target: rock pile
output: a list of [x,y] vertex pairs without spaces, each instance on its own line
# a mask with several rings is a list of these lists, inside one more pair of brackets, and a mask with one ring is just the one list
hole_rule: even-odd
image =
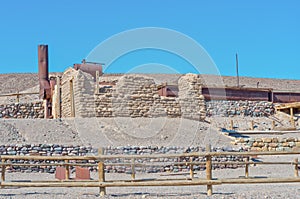
[[30,103],[18,103],[10,104],[0,105],[0,118],[43,118],[44,116],[44,112],[43,103],[41,102],[34,102]]

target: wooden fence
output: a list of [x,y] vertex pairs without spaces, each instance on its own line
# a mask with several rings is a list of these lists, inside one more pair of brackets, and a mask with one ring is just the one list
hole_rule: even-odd
[[[95,156],[20,156],[2,155],[0,166],[2,168],[0,187],[99,187],[101,196],[106,195],[106,187],[153,186],[186,186],[207,185],[207,195],[209,196],[213,194],[213,185],[232,184],[272,183],[299,183],[300,181],[298,170],[299,165],[298,158],[297,158],[290,162],[254,162],[249,158],[253,156],[292,155],[299,155],[300,151],[257,152],[211,152],[207,146],[207,152],[199,152],[176,154],[160,154],[138,155],[103,155],[103,150],[99,150],[99,154]],[[137,160],[143,159],[150,160],[157,160],[161,158],[175,158],[173,159],[183,158],[191,160],[187,162],[172,162],[171,165],[189,165],[189,178],[173,179],[168,179],[158,178],[151,180],[147,179],[136,179],[135,167],[143,167],[147,166],[162,165],[157,162],[138,163]],[[35,166],[62,166],[66,168],[66,180],[38,181],[6,181],[5,177],[6,171],[6,167],[10,167],[13,166],[22,166],[26,167]],[[260,178],[250,177],[249,170],[249,165],[256,164],[281,164],[291,166],[294,171],[294,176],[292,176],[281,178]],[[213,165],[216,164],[245,165],[245,178],[227,178],[223,179],[213,178]],[[109,181],[105,180],[105,165],[121,165],[131,167],[131,180],[119,180]],[[69,179],[71,166],[98,167],[98,179],[92,180],[77,181]],[[206,178],[201,179],[194,176],[194,165],[205,165],[206,169]],[[236,156],[243,157],[244,161],[237,162],[233,161],[221,162],[212,161],[213,157],[219,157]],[[39,162],[36,164],[23,163],[12,163],[12,159],[16,162],[16,160],[35,160]],[[107,160],[115,160],[120,159],[127,160],[127,163],[103,163]],[[205,157],[205,162],[193,161],[198,157]],[[54,163],[47,163],[42,161],[54,161]],[[85,164],[81,162],[85,160]],[[94,161],[92,163],[88,161]]]
[[16,96],[16,102],[19,103],[20,101],[20,96],[25,95],[36,95],[40,93],[36,92],[33,92],[21,93],[17,92],[17,93],[4,94],[0,94],[0,97],[12,97]]

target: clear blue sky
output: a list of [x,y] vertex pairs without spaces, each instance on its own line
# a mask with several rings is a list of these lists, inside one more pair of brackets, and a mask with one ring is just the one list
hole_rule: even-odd
[[[38,0],[14,0],[6,1],[2,0],[0,5],[1,9],[0,16],[0,73],[25,72],[37,72],[37,44],[49,44],[50,71],[62,71],[76,63],[80,63],[82,59],[87,57],[90,51],[101,42],[113,35],[130,29],[146,27],[161,27],[175,30],[192,38],[204,47],[216,64],[222,75],[235,75],[235,53],[237,52],[239,56],[240,75],[245,76],[300,79],[300,1],[296,0],[260,0],[246,1],[230,0],[226,1],[220,0],[183,0],[179,1],[173,0],[106,0],[89,0],[85,1],[63,0],[42,1]],[[137,52],[123,57],[114,64],[118,66],[126,64],[130,65],[147,63],[154,61],[160,63],[171,65],[176,58],[168,55],[164,56],[165,52],[149,52],[156,56],[150,56],[145,52]],[[120,72],[116,66],[113,72]]]

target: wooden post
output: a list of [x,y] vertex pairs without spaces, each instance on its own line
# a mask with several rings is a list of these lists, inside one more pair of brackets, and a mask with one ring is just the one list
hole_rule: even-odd
[[133,181],[135,178],[135,160],[133,157],[131,160],[131,177]]
[[75,107],[74,96],[73,83],[73,79],[71,79],[70,82],[70,99],[71,113],[70,117],[75,117]]
[[47,119],[49,116],[48,100],[43,100],[44,110],[44,119]]
[[228,129],[233,130],[233,120],[230,120],[230,128]]
[[290,114],[291,118],[290,117],[291,123],[291,124],[294,128],[295,127],[295,123],[294,118],[293,108],[291,106],[290,110]]
[[272,124],[272,130],[276,129],[275,128],[275,121],[273,119]]
[[57,97],[56,101],[57,99],[56,103],[57,102],[56,106],[56,110],[57,118],[61,118],[61,80],[59,76],[57,76],[57,82],[56,87],[57,85],[56,89],[57,87]]
[[249,176],[249,161],[250,159],[249,155],[246,159],[245,170],[245,177],[248,178]]
[[[206,155],[206,176],[207,180],[212,180],[212,159],[210,155]],[[212,194],[212,185],[207,185],[207,196],[211,196]],[[206,152],[211,152],[211,146],[209,143],[206,147]]]
[[21,102],[20,101],[19,89],[17,92],[16,98],[17,96],[17,103]]
[[299,177],[298,168],[298,158],[294,158],[296,159],[293,161],[295,161],[294,165],[295,173],[295,177]]
[[[101,160],[98,164],[98,170],[99,182],[105,182],[105,178],[104,161],[102,158]],[[100,196],[102,196],[106,195],[106,188],[104,187],[100,187]],[[104,152],[103,148],[99,148],[98,150],[98,154],[99,156],[104,154]]]
[[254,121],[252,120],[250,124],[250,130],[254,130]]
[[[70,169],[69,165],[66,165],[66,169],[65,178],[67,180],[69,180],[70,176]],[[65,163],[69,163],[69,160],[65,160]]]
[[96,86],[95,90],[96,88],[95,93],[98,94],[99,92],[99,71],[96,71]]
[[[5,180],[5,174],[6,166],[4,165],[2,165],[1,178],[1,182],[4,182]],[[1,159],[2,164],[6,163],[5,162],[5,159]],[[1,186],[1,188],[4,188],[4,186]]]
[[193,163],[193,157],[190,157],[190,164],[191,162],[190,167],[190,178],[193,179],[194,177],[194,171],[192,161]]

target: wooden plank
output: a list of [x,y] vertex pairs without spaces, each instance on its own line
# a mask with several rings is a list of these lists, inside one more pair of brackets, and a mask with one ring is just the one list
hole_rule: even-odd
[[248,184],[265,183],[298,183],[300,182],[300,178],[297,178],[294,177],[290,178],[257,178],[239,179],[240,178],[234,179],[219,179],[222,183],[223,184]]
[[35,181],[29,182],[1,182],[1,186],[12,187],[121,187],[142,186],[186,186],[207,185],[220,185],[222,181],[218,180],[211,180],[196,179],[192,180],[180,180],[158,181],[140,181],[134,182],[136,181],[124,182],[119,181],[115,182],[86,182],[88,181],[68,182],[64,181],[60,182],[59,181],[55,182],[33,182]]
[[275,109],[278,110],[286,109],[293,108],[300,108],[300,102],[295,102],[291,103],[281,104],[275,105]]

